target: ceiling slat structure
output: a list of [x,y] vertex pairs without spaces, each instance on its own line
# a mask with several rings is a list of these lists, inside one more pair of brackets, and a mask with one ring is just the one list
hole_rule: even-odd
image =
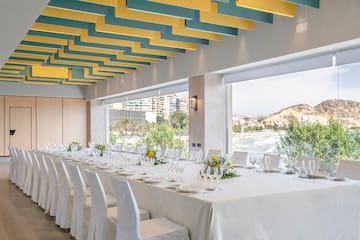
[[28,84],[51,84],[92,85],[148,66],[189,51],[195,51],[202,45],[209,45],[211,41],[221,41],[225,35],[235,37],[243,31],[251,31],[255,29],[254,22],[272,24],[274,15],[285,17],[295,17],[297,7],[305,7],[320,8],[319,0],[184,0],[180,1],[176,0],[51,0],[24,37],[7,61],[0,70],[0,81],[22,82]]

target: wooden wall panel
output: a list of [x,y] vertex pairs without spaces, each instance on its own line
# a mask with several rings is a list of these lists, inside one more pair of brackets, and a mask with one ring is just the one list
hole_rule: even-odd
[[13,108],[19,107],[20,108],[31,108],[31,125],[30,123],[31,129],[31,148],[36,150],[36,97],[27,97],[9,96],[5,96],[5,125],[4,129],[5,133],[5,154],[7,155],[9,154],[8,149],[9,141],[9,137],[8,133],[10,129],[10,109]]
[[49,143],[56,144],[62,144],[62,121],[63,117],[62,114],[62,98],[53,98],[37,97],[37,149],[43,149],[45,145]]
[[5,121],[5,113],[4,108],[5,104],[5,100],[4,96],[0,96],[0,156],[6,155],[5,154]]
[[72,141],[77,141],[81,143],[81,145],[86,146],[87,144],[87,102],[83,99],[63,99],[63,144],[68,144]]

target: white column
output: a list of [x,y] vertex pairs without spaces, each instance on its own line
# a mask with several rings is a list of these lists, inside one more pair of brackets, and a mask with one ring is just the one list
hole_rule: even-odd
[[90,101],[90,141],[93,142],[98,143],[102,143],[104,144],[108,142],[108,133],[109,129],[108,124],[108,114],[107,107],[103,105],[101,100],[96,100],[96,99]]
[[207,153],[209,149],[218,149],[225,153],[226,149],[226,107],[225,86],[223,82],[223,75],[211,74],[207,75],[197,76],[189,79],[189,99],[193,96],[197,96],[198,102],[197,112],[190,108],[189,121],[189,133],[190,147],[200,144],[203,149],[205,154]]

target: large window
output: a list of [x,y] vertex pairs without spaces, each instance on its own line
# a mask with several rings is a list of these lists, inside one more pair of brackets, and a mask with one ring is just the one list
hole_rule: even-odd
[[232,151],[246,151],[255,154],[262,154],[266,152],[278,152],[286,154],[291,158],[295,158],[301,155],[315,156],[321,159],[323,168],[331,169],[335,167],[338,159],[360,159],[360,83],[359,79],[360,73],[360,64],[320,69],[263,79],[254,80],[232,84],[232,126]]
[[181,92],[172,94],[156,96],[128,101],[113,104],[109,110],[110,140],[110,144],[140,144],[156,146],[166,145],[169,148],[179,147],[183,148],[183,156],[187,156],[189,149],[189,136],[188,132],[189,120],[188,92]]

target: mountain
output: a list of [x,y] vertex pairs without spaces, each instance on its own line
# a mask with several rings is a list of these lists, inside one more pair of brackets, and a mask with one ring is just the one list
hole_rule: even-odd
[[263,121],[265,125],[275,125],[282,126],[287,124],[290,120],[294,121],[303,122],[312,122],[310,123],[318,122],[322,124],[326,124],[331,118],[336,119],[339,115],[339,121],[345,126],[350,128],[353,127],[360,127],[360,102],[349,100],[344,100],[331,99],[322,102],[314,107],[306,104],[300,104],[288,107],[266,117]]

